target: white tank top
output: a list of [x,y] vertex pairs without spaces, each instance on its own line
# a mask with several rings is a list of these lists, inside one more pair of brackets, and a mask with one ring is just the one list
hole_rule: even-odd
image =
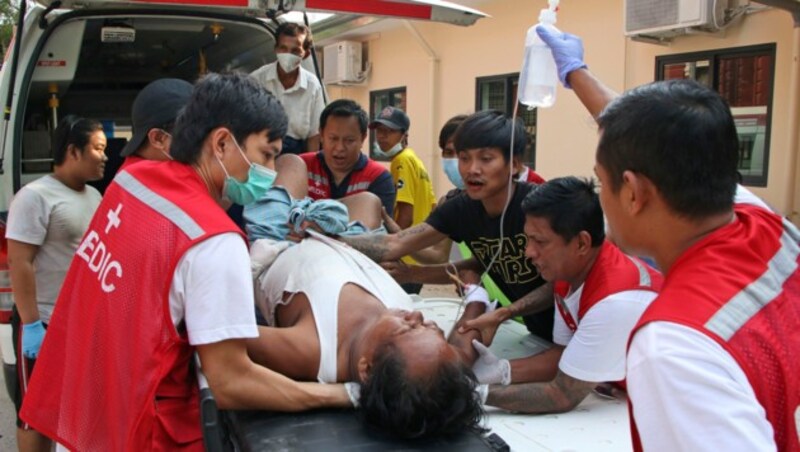
[[340,242],[321,235],[315,235],[283,252],[256,284],[257,298],[259,307],[271,325],[275,325],[275,310],[279,304],[288,304],[292,297],[288,297],[286,303],[282,300],[284,292],[293,293],[302,292],[308,297],[320,342],[320,359],[318,381],[325,383],[337,382],[337,326],[339,293],[345,284],[354,283],[373,295],[389,309],[412,309],[412,300],[388,273],[377,264],[359,252]]

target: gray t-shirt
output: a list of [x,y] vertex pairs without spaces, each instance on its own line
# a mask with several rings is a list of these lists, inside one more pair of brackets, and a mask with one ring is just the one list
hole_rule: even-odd
[[58,294],[72,259],[101,199],[100,193],[94,188],[87,185],[83,191],[76,191],[63,184],[51,175],[47,175],[28,184],[16,194],[10,205],[6,234],[6,238],[25,243],[40,246],[34,261],[35,272],[36,296],[40,318],[45,323],[49,322]]

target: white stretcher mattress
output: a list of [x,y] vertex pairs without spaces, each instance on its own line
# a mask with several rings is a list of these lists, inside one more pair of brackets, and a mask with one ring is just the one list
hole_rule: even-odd
[[[594,452],[632,450],[626,401],[604,399],[592,393],[573,411],[560,414],[538,415],[513,414],[487,406],[487,427],[503,438],[513,451],[589,451]],[[496,355],[503,358],[515,358],[537,354],[549,348],[551,344],[528,333],[524,325],[513,321],[507,321],[499,328],[491,348]],[[445,332],[449,332],[459,314],[459,300],[454,298],[423,298],[414,295],[414,308],[422,311],[426,319],[434,320]]]

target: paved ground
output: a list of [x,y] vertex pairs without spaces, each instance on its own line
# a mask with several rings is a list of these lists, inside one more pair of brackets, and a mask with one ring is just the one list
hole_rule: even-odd
[[16,450],[16,440],[15,411],[14,406],[7,393],[2,371],[0,371],[0,451],[6,451],[10,452]]

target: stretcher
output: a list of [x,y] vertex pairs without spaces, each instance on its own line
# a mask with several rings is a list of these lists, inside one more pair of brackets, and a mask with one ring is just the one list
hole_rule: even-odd
[[[488,406],[484,425],[489,431],[483,435],[467,433],[456,438],[405,442],[392,439],[363,427],[353,410],[322,410],[304,413],[234,412],[226,413],[227,449],[246,451],[343,450],[356,451],[418,450],[455,451],[549,451],[560,450],[601,452],[608,451],[631,450],[626,400],[604,398],[592,393],[576,409],[568,413],[545,415],[526,415],[510,413]],[[498,356],[511,359],[538,354],[552,345],[529,334],[523,325],[509,320],[499,328],[491,348]],[[460,313],[459,300],[448,298],[422,298],[414,296],[415,309],[422,311],[426,319],[434,320],[444,331],[449,331]]]

